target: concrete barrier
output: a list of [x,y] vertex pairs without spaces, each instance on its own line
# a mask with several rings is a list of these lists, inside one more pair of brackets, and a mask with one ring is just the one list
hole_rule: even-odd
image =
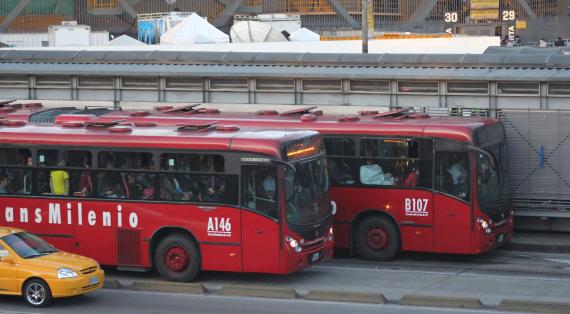
[[482,308],[482,304],[480,300],[475,298],[444,297],[436,296],[405,295],[399,302],[402,305],[427,306],[441,307],[460,308],[464,308],[475,309]]
[[546,313],[563,314],[570,313],[570,303],[544,302],[532,301],[510,300],[503,300],[499,305],[498,309],[505,311],[516,311],[527,312]]
[[110,280],[106,279],[103,285],[103,288],[108,289],[118,289],[122,288],[122,286],[118,280],[112,279]]
[[205,287],[201,284],[191,283],[179,283],[175,282],[155,281],[135,281],[132,286],[124,288],[135,290],[149,291],[166,292],[177,293],[200,294],[205,294],[207,291]]
[[229,285],[227,286],[223,286],[220,291],[220,295],[231,296],[245,296],[254,297],[275,298],[290,299],[294,299],[298,298],[298,294],[294,289],[284,288],[271,287],[257,286],[237,286]]
[[378,293],[352,292],[335,291],[323,290],[311,290],[305,297],[305,299],[310,300],[333,301],[346,302],[368,303],[377,304],[386,304],[386,299],[382,294]]

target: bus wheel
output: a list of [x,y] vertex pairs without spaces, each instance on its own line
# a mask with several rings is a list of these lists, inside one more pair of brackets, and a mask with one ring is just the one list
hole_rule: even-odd
[[53,300],[52,296],[51,291],[48,285],[44,280],[38,279],[32,279],[25,284],[23,292],[23,296],[26,302],[30,305],[34,307],[45,307],[49,305]]
[[400,239],[398,230],[395,225],[385,218],[381,217],[368,217],[357,226],[355,243],[357,252],[360,256],[368,260],[385,261],[389,260],[395,257],[398,252],[400,245]]
[[162,278],[169,281],[184,282],[192,281],[198,274],[200,269],[200,255],[196,243],[187,237],[181,234],[172,234],[161,240],[156,249],[154,257],[156,268]]

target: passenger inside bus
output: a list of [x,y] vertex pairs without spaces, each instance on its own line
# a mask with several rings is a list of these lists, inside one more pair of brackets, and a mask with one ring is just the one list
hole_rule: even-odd
[[403,184],[404,186],[409,187],[415,187],[418,185],[419,177],[419,168],[414,165],[414,166],[411,167],[411,170],[407,176]]
[[0,178],[0,193],[5,194],[11,194],[11,192],[12,192],[10,187],[11,183],[11,179],[9,175],[7,173]]
[[467,194],[467,172],[465,166],[467,163],[467,154],[455,153],[449,156],[448,164],[451,165],[446,171],[451,175],[453,187],[453,194],[461,198],[465,198]]
[[328,163],[329,172],[332,183],[341,184],[354,184],[354,179],[351,174],[352,170],[350,166],[347,162],[345,158],[329,158]]
[[[21,193],[26,194],[30,194],[32,190],[32,175],[31,170],[25,170],[25,173],[23,179],[23,186],[21,192]],[[25,164],[27,167],[31,167],[32,165],[33,160],[31,156],[30,156],[26,158]]]
[[74,196],[83,197],[88,197],[92,195],[93,191],[93,184],[92,175],[90,169],[91,162],[89,158],[83,158],[82,166],[87,170],[82,171],[80,177],[78,191],[74,192]]
[[[55,195],[69,195],[69,181],[70,177],[68,172],[64,170],[58,170],[51,170],[50,175],[50,183],[51,193]],[[65,167],[65,160],[66,159],[62,158],[58,160],[57,165],[59,167]]]
[[368,159],[365,164],[361,166],[360,171],[360,180],[362,184],[369,185],[394,185],[395,181],[393,175],[390,173],[384,173],[382,169],[378,164],[374,163],[374,160]]
[[[202,201],[207,202],[220,203],[223,198],[223,194],[225,190],[225,183],[219,176],[211,175],[202,175],[200,178],[200,183],[201,189],[200,189]],[[200,164],[200,172],[205,173],[212,173],[216,172],[214,164],[214,156],[204,155],[206,156],[202,156]]]

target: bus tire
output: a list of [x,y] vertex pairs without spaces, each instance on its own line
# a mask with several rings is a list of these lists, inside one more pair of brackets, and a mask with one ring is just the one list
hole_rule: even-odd
[[52,303],[53,299],[49,285],[43,280],[38,278],[29,280],[25,284],[22,293],[22,295],[27,304],[36,307],[47,307]]
[[200,270],[201,259],[199,251],[195,242],[187,236],[180,234],[171,234],[160,241],[155,251],[154,259],[156,268],[162,278],[169,281],[180,282],[189,282],[195,279]]
[[384,261],[393,259],[398,253],[400,246],[400,237],[397,227],[390,221],[386,218],[382,217],[375,216],[364,219],[357,227],[355,243],[357,254],[367,260]]

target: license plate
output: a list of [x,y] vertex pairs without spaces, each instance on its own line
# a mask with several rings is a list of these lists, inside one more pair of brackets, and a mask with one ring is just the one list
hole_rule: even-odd
[[320,260],[324,255],[324,251],[319,251],[321,252],[317,252],[310,255],[309,259],[309,263],[314,263]]
[[90,277],[89,279],[89,283],[90,285],[94,285],[99,283],[99,279],[96,277]]
[[497,237],[497,243],[499,243],[503,242],[504,238],[504,234],[499,234]]

